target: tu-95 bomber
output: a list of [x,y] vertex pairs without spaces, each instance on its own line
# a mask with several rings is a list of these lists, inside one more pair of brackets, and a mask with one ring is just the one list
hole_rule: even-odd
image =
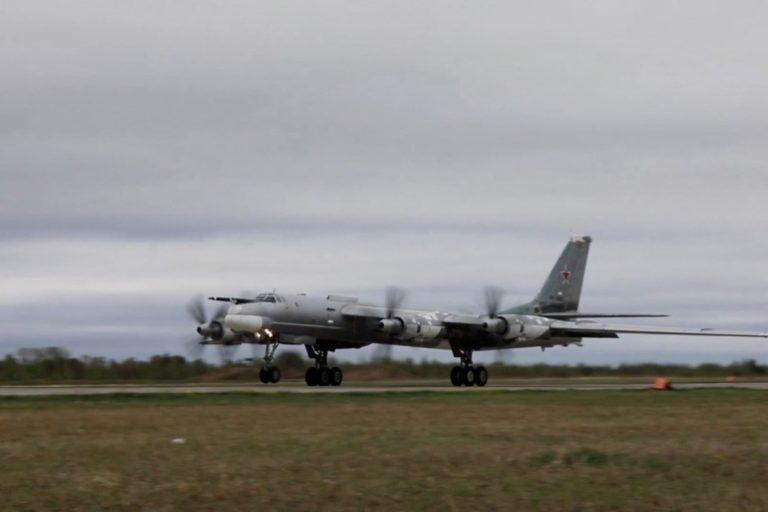
[[281,376],[280,369],[272,363],[279,344],[303,345],[313,362],[304,375],[308,386],[337,386],[343,382],[342,369],[328,366],[328,352],[344,349],[357,349],[372,344],[398,345],[410,347],[451,350],[459,363],[450,370],[450,382],[456,386],[485,386],[488,380],[487,368],[473,363],[473,353],[478,351],[578,345],[586,338],[617,338],[621,334],[713,336],[752,338],[767,338],[767,333],[606,324],[597,319],[615,318],[662,317],[667,315],[580,312],[578,308],[591,240],[590,236],[572,236],[538,294],[531,302],[501,310],[502,292],[496,288],[485,289],[485,312],[474,315],[470,314],[409,309],[403,307],[404,292],[393,287],[387,290],[384,305],[363,304],[353,297],[335,295],[313,296],[305,294],[262,293],[254,297],[209,297],[211,301],[224,302],[208,320],[202,300],[190,302],[188,310],[198,323],[197,332],[202,337],[194,342],[199,346],[210,345],[233,346],[246,343],[264,345],[263,365],[259,376],[263,383],[277,383]]

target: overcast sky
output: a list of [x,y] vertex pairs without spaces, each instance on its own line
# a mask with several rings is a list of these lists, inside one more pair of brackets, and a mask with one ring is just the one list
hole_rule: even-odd
[[[26,346],[64,345],[75,353],[120,357],[184,351],[183,341],[195,334],[182,306],[193,294],[238,294],[242,289],[352,293],[377,301],[388,284],[406,288],[410,305],[477,311],[483,286],[493,284],[508,290],[508,305],[533,297],[571,232],[594,236],[581,309],[614,312],[668,312],[663,324],[768,330],[768,5],[764,2],[507,2],[206,2],[194,1],[70,2],[5,0],[0,13],[0,354]],[[583,348],[523,349],[511,356],[518,362],[731,361],[749,357],[768,362],[766,342],[627,336],[618,341],[588,340]],[[398,350],[399,356],[449,358],[445,353]]]

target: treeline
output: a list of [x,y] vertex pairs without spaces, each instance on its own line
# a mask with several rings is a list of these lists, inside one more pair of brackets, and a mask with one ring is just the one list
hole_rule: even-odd
[[19,350],[15,355],[6,355],[0,362],[0,382],[31,383],[69,381],[122,381],[165,380],[174,381],[195,379],[212,371],[216,367],[201,360],[188,360],[182,356],[172,355],[156,355],[147,360],[138,360],[131,358],[119,361],[98,357],[73,357],[64,349],[55,347],[27,348]]
[[[157,355],[145,360],[130,358],[119,361],[98,357],[74,357],[65,350],[57,347],[21,349],[14,355],[6,355],[0,362],[0,383],[9,383],[106,382],[258,380],[258,365],[245,361],[217,365],[200,360],[191,360],[179,355]],[[551,378],[651,376],[702,377],[749,376],[753,377],[768,376],[768,367],[752,360],[724,365],[710,363],[693,366],[686,365],[641,363],[614,366],[592,365],[552,365],[548,364],[520,365],[497,363],[488,365],[495,377],[524,378]],[[366,379],[399,378],[444,378],[452,365],[444,363],[405,361],[376,361],[361,363],[342,362],[345,372],[349,378]],[[277,357],[276,362],[286,378],[300,378],[310,361],[296,352],[285,351]]]

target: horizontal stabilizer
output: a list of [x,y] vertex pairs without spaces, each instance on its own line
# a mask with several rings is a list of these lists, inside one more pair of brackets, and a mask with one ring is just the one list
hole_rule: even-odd
[[567,319],[590,318],[658,318],[667,317],[670,315],[662,314],[634,314],[612,313],[604,314],[606,313],[592,313],[570,312],[553,312],[551,313],[542,313],[538,316],[541,316],[556,319]]
[[565,321],[554,321],[551,326],[553,333],[572,336],[577,335],[585,337],[602,337],[607,334],[644,334],[667,335],[738,337],[746,338],[768,338],[768,333],[762,332],[721,331],[709,328],[693,329],[666,327],[614,325],[586,322],[581,323]]

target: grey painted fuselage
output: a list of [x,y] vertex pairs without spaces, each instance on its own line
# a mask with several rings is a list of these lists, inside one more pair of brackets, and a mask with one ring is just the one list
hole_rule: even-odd
[[[478,326],[484,315],[471,315],[409,309],[398,309],[394,315],[407,325],[416,326],[412,331],[393,336],[377,331],[379,320],[387,316],[386,307],[369,304],[361,304],[355,298],[334,296],[316,296],[305,294],[280,294],[274,293],[267,296],[276,302],[255,302],[231,306],[228,311],[227,318],[231,315],[252,315],[270,319],[269,329],[280,334],[281,343],[298,344],[315,344],[319,341],[328,344],[334,344],[341,348],[354,348],[376,343],[428,348],[451,349],[450,331],[445,322],[457,318],[477,320]],[[491,342],[487,336],[481,335],[471,343],[475,350],[491,350],[500,348],[563,345],[578,342],[581,338],[567,337],[532,341],[497,339]],[[531,323],[550,324],[549,319],[532,315],[524,315]]]

